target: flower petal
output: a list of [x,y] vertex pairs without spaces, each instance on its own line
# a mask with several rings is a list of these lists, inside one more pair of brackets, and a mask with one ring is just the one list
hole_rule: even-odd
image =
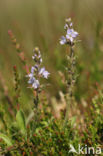
[[61,46],[62,45],[66,44],[66,38],[63,36],[62,35],[60,42]]

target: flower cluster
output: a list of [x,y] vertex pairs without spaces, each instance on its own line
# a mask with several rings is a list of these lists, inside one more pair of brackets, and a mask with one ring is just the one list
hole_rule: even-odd
[[50,73],[49,72],[45,70],[45,67],[41,67],[42,59],[40,51],[38,47],[36,47],[35,49],[34,47],[33,53],[34,51],[34,55],[32,57],[33,61],[34,59],[35,65],[31,67],[31,72],[26,76],[29,77],[29,81],[27,82],[31,85],[31,89],[32,87],[35,91],[36,90],[40,88],[40,82],[39,81],[40,77],[42,77],[46,79],[47,79]]
[[75,40],[78,35],[78,32],[74,31],[72,21],[71,23],[71,18],[67,19],[66,18],[66,23],[64,27],[64,28],[66,31],[66,36],[65,37],[63,36],[61,37],[60,42],[61,45],[68,44],[69,44],[73,45]]

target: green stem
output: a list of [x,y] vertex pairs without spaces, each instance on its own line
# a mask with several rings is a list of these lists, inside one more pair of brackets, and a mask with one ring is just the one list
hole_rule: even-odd
[[35,99],[34,100],[34,105],[35,103],[34,109],[34,113],[35,121],[37,124],[39,112],[38,108],[39,100],[39,94],[37,90],[37,94]]
[[64,128],[66,126],[68,119],[70,107],[70,99],[67,94],[66,102],[67,100],[66,107],[66,112],[64,122]]
[[66,112],[64,122],[64,127],[65,127],[68,121],[69,113],[72,99],[72,95],[74,84],[74,71],[75,67],[74,60],[74,51],[72,46],[71,45],[70,58],[70,60],[69,64],[70,62],[68,69],[69,69],[68,72],[68,78],[67,87],[67,91],[66,102],[67,100],[66,108]]

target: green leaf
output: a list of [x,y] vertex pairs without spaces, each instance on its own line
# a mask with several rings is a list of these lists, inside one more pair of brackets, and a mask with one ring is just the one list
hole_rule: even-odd
[[4,140],[3,141],[8,145],[6,146],[12,146],[13,145],[11,139],[7,136],[4,134],[0,133],[0,138]]
[[71,126],[75,126],[74,125],[76,121],[76,116],[75,116],[70,119],[71,121]]
[[35,114],[34,115],[34,111],[32,112],[31,112],[26,121],[26,125],[28,125],[30,121],[31,121]]
[[24,113],[23,114],[22,110],[19,110],[16,115],[16,119],[18,126],[20,130],[23,135],[26,135],[26,123]]

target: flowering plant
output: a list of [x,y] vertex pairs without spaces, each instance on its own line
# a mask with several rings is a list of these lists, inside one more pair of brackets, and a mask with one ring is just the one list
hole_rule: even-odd
[[26,76],[29,77],[29,81],[27,82],[31,85],[31,89],[32,88],[35,90],[39,90],[42,86],[40,84],[39,79],[42,77],[46,79],[47,79],[50,73],[49,72],[45,70],[45,67],[41,67],[42,61],[42,59],[40,51],[38,47],[37,47],[32,51],[34,51],[34,55],[32,57],[33,61],[34,59],[35,65],[31,67],[31,72]]
[[69,114],[70,106],[72,102],[73,89],[76,81],[77,76],[76,73],[76,57],[74,51],[74,46],[77,40],[76,39],[78,35],[78,32],[74,31],[73,27],[73,23],[71,22],[71,18],[67,19],[66,18],[66,23],[64,27],[64,28],[66,31],[66,37],[62,36],[60,40],[60,44],[62,45],[66,44],[64,45],[69,45],[70,51],[66,57],[67,57],[68,64],[66,68],[67,74],[67,78],[66,82],[67,88],[66,100],[67,102],[66,110],[65,119],[64,123],[66,124],[68,119]]
[[78,32],[74,31],[73,27],[73,23],[71,22],[71,18],[67,19],[66,18],[66,23],[64,27],[64,28],[66,31],[66,37],[62,36],[60,40],[60,44],[62,45],[67,44],[73,45],[74,44],[76,39],[78,35]]

